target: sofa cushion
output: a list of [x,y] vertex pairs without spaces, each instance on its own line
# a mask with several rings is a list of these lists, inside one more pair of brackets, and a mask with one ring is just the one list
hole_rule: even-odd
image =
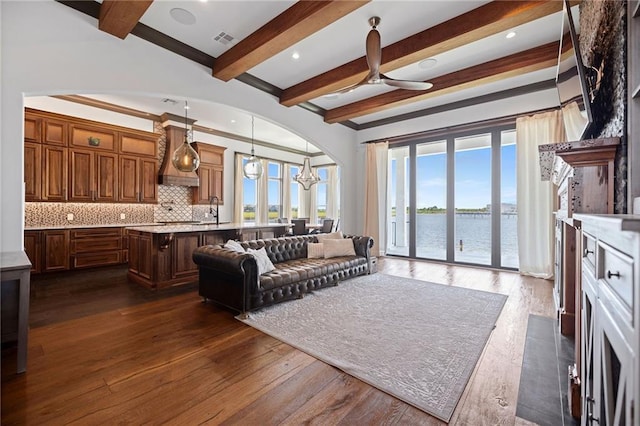
[[324,258],[324,247],[322,243],[308,243],[307,246],[308,258],[312,259],[313,258]]
[[331,258],[341,256],[355,256],[355,251],[352,239],[326,239],[323,244],[324,246],[324,258]]
[[315,234],[318,243],[323,243],[325,240],[330,239],[343,239],[343,236],[342,231],[337,231],[335,232],[322,234]]
[[264,247],[257,250],[249,248],[247,252],[255,257],[258,269],[258,274],[261,275],[265,273],[273,271],[275,267],[269,258]]
[[328,279],[333,275],[337,274],[350,268],[354,268],[358,265],[366,263],[365,257],[347,256],[328,259],[321,258],[307,259],[307,258],[288,261],[275,264],[276,269],[260,276],[260,290],[267,290],[288,285],[294,283],[300,283],[304,286],[307,281],[317,278]]
[[226,248],[237,252],[241,252],[244,253],[245,251],[244,247],[238,242],[230,239],[224,244],[224,248]]

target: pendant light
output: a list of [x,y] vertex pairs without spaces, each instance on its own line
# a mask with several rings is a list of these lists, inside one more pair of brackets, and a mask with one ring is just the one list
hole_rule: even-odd
[[179,171],[186,172],[192,172],[196,170],[201,162],[198,154],[190,145],[188,134],[188,123],[187,116],[188,104],[185,100],[185,123],[184,142],[173,152],[172,159],[172,163]]
[[[313,173],[310,164],[310,159],[307,155],[303,161],[303,166],[299,173],[293,177],[293,180],[297,182],[302,185],[304,190],[309,190],[312,185],[320,181],[319,177]],[[306,146],[306,151],[308,154],[308,140]]]
[[246,178],[254,180],[258,179],[262,176],[263,172],[263,167],[261,162],[254,154],[254,117],[252,116],[251,149],[251,156],[245,164],[243,168],[243,173]]

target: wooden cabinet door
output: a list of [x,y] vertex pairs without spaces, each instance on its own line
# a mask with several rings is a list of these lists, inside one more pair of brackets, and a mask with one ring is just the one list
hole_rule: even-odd
[[24,138],[25,142],[29,142],[40,143],[42,140],[42,119],[34,115],[29,113],[25,113],[24,124]]
[[67,167],[68,163],[67,154],[67,148],[45,145],[42,146],[42,158],[43,156],[42,167],[43,172],[42,181],[42,199],[49,201],[67,201]]
[[139,158],[140,175],[139,179],[140,185],[139,190],[140,196],[139,200],[143,203],[156,203],[158,198],[157,190],[158,192],[158,161],[154,159]]
[[98,150],[116,152],[116,131],[105,127],[104,128],[87,124],[71,124],[71,135],[69,143],[69,147],[85,148],[89,148],[93,150]]
[[43,271],[47,272],[52,271],[61,271],[69,269],[69,232],[66,230],[47,230],[43,232],[43,258],[44,262],[43,267]]
[[120,155],[119,162],[119,186],[118,184],[119,191],[118,198],[120,202],[136,203],[139,199],[139,187],[140,185],[139,180],[138,159],[135,157]]
[[213,168],[210,166],[203,164],[198,167],[197,173],[199,177],[199,187],[195,187],[193,190],[193,204],[209,204],[210,200],[212,196],[212,191],[210,185],[212,180]]
[[130,232],[128,245],[129,249],[129,270],[134,273],[148,279],[152,279],[153,273],[153,247],[151,235],[137,232]]
[[200,235],[196,233],[176,233],[172,245],[172,259],[171,278],[180,278],[180,277],[192,275],[198,271],[198,266],[192,261],[192,253],[200,244]]
[[40,201],[42,192],[42,145],[37,143],[25,142],[24,147],[24,171],[25,193],[25,201]]
[[157,143],[159,135],[128,132],[120,132],[120,143],[119,152],[123,154],[128,154],[153,158],[157,160]]
[[52,145],[67,146],[68,132],[68,125],[66,122],[53,119],[43,119],[43,126],[44,130],[42,138],[42,142],[46,144]]
[[96,158],[96,179],[94,197],[94,201],[105,202],[114,202],[118,200],[118,155],[113,153],[100,152],[96,152],[95,156]]
[[86,202],[93,201],[95,196],[95,156],[93,151],[85,150],[77,150],[73,149],[69,151],[69,200],[75,202]]
[[29,259],[32,264],[31,273],[37,273],[41,272],[41,231],[24,231],[24,248],[27,255]]

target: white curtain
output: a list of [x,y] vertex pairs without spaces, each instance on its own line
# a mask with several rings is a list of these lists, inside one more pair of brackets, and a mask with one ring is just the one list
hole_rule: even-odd
[[583,131],[586,125],[588,120],[579,109],[577,102],[573,101],[562,108],[563,117],[566,133],[566,140],[573,141],[580,140]]
[[302,185],[298,184],[299,201],[298,216],[296,217],[301,218],[308,217],[310,216],[309,209],[310,202],[309,195],[310,191],[303,189]]
[[292,180],[291,175],[291,168],[290,164],[284,164],[282,174],[282,211],[280,217],[285,217],[290,220],[292,216],[291,215],[291,184]]
[[326,217],[334,220],[334,221],[338,219],[338,173],[336,164],[331,166],[327,166],[328,175],[327,196],[327,208]]
[[256,218],[256,224],[264,224],[268,223],[268,160],[264,159],[260,159],[263,168],[263,172],[261,177],[257,181],[256,191],[257,195]]
[[243,154],[236,153],[235,157],[234,180],[234,195],[233,218],[233,222],[240,224],[243,222]]
[[548,181],[541,181],[538,157],[538,145],[560,142],[564,141],[564,130],[560,110],[525,117],[519,117],[516,121],[516,135],[517,157],[516,162],[517,176],[518,236],[519,268],[521,274],[548,279],[553,277],[553,231],[554,185]]
[[[317,190],[317,184],[313,184],[308,191],[302,191],[308,193],[309,204],[308,205],[309,210],[308,215],[303,217],[309,217],[309,223],[314,224],[318,223]],[[313,167],[312,166],[311,170],[313,174],[317,176],[317,168]]]
[[374,240],[374,246],[371,252],[379,255],[384,255],[384,250],[386,246],[386,240],[385,229],[387,220],[386,213],[387,176],[388,160],[388,142],[383,142],[379,143],[366,145],[365,189],[364,224],[363,235],[371,236]]

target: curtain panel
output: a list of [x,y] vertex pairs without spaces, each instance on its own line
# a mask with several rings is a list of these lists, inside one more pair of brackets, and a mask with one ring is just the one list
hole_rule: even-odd
[[517,226],[518,238],[519,268],[521,274],[548,279],[553,278],[553,231],[554,187],[551,182],[541,180],[538,151],[538,146],[544,144],[563,142],[565,138],[561,110],[536,115],[516,118],[516,156],[518,221]]

